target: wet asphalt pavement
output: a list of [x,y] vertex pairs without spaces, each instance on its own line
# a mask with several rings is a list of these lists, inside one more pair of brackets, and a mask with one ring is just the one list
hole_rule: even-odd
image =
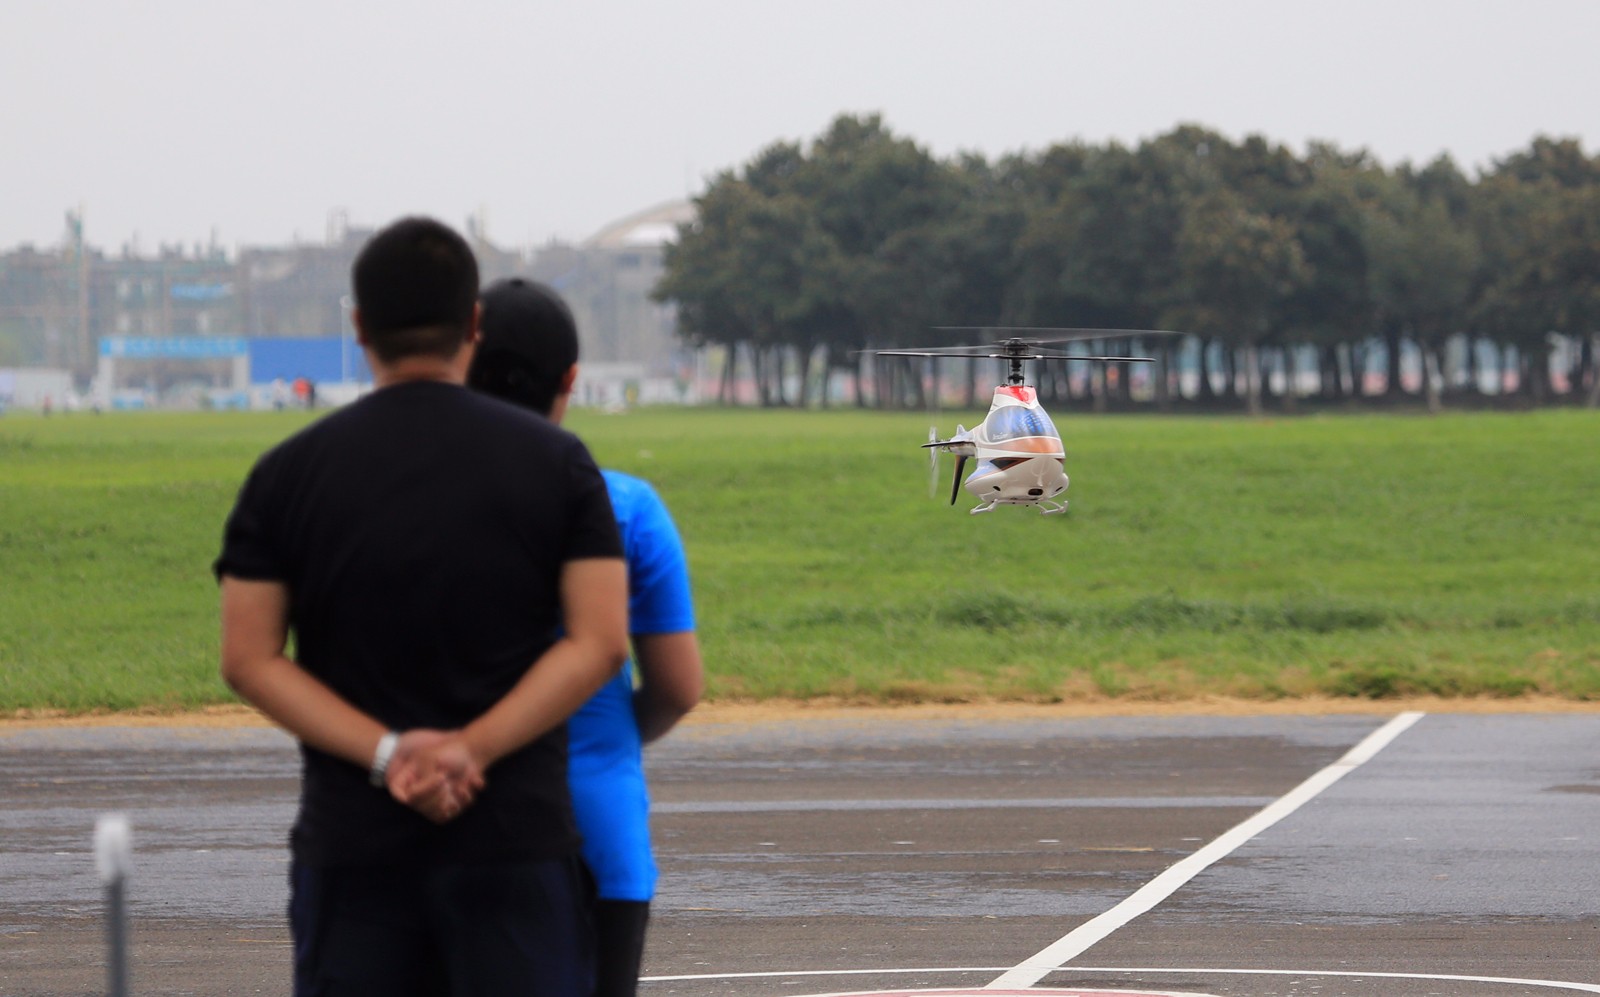
[[[873,712],[759,723],[697,722],[650,751],[661,877],[640,997],[797,994],[985,986],[1125,899],[1341,757],[1388,718],[1358,715],[1241,717],[927,719]],[[1051,972],[1048,964],[1030,981],[1041,987],[1234,995],[1480,995],[1600,993],[1600,714],[1427,715],[1366,761]],[[0,995],[99,993],[105,986],[102,889],[90,854],[94,823],[103,812],[125,812],[134,830],[132,986],[136,994],[288,994],[286,834],[295,806],[298,761],[291,740],[274,730],[140,727],[0,728]]]

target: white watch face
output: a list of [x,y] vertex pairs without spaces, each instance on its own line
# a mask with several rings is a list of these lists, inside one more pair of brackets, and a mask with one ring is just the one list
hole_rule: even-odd
[[370,776],[372,783],[376,786],[386,786],[386,771],[398,740],[398,734],[390,732],[383,735],[378,743],[370,770]]

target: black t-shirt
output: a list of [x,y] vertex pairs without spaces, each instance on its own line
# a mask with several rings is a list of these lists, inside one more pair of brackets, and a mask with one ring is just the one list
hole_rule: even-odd
[[[544,419],[452,384],[409,381],[379,390],[308,427],[262,456],[247,479],[227,523],[216,574],[287,584],[295,660],[344,698],[392,728],[459,728],[501,699],[553,643],[560,625],[559,575],[566,560],[622,555],[604,481],[582,442]],[[303,745],[303,797],[291,840],[295,858],[309,864],[502,861],[570,854],[578,844],[567,792],[564,727],[493,765],[484,792],[459,818],[440,827],[396,802],[359,767]]]

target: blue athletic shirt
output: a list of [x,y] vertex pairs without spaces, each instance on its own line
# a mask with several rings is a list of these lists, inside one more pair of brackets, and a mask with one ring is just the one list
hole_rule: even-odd
[[[657,872],[651,849],[648,824],[649,799],[644,776],[641,741],[633,710],[634,666],[631,661],[568,722],[569,780],[576,819],[583,839],[583,856],[596,879],[600,899],[646,901],[653,897]],[[687,567],[679,535],[665,506],[648,482],[613,470],[603,470],[626,558],[629,584],[629,629],[632,634],[682,633],[695,630]]]

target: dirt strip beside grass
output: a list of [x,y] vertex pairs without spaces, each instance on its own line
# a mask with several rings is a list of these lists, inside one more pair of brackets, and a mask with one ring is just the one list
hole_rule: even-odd
[[[811,718],[864,720],[1037,719],[1118,716],[1163,716],[1208,715],[1225,716],[1357,714],[1388,715],[1405,711],[1490,714],[1531,713],[1600,713],[1600,702],[1568,700],[1550,697],[1472,698],[1417,697],[1376,700],[1326,697],[1262,700],[1212,697],[1158,702],[1113,699],[1051,703],[993,701],[893,704],[833,700],[715,701],[702,704],[683,721],[688,726],[707,724],[758,724]],[[27,728],[108,726],[222,728],[271,726],[271,722],[249,706],[229,705],[182,712],[120,712],[72,714],[48,711],[30,711],[0,719],[0,733]]]

